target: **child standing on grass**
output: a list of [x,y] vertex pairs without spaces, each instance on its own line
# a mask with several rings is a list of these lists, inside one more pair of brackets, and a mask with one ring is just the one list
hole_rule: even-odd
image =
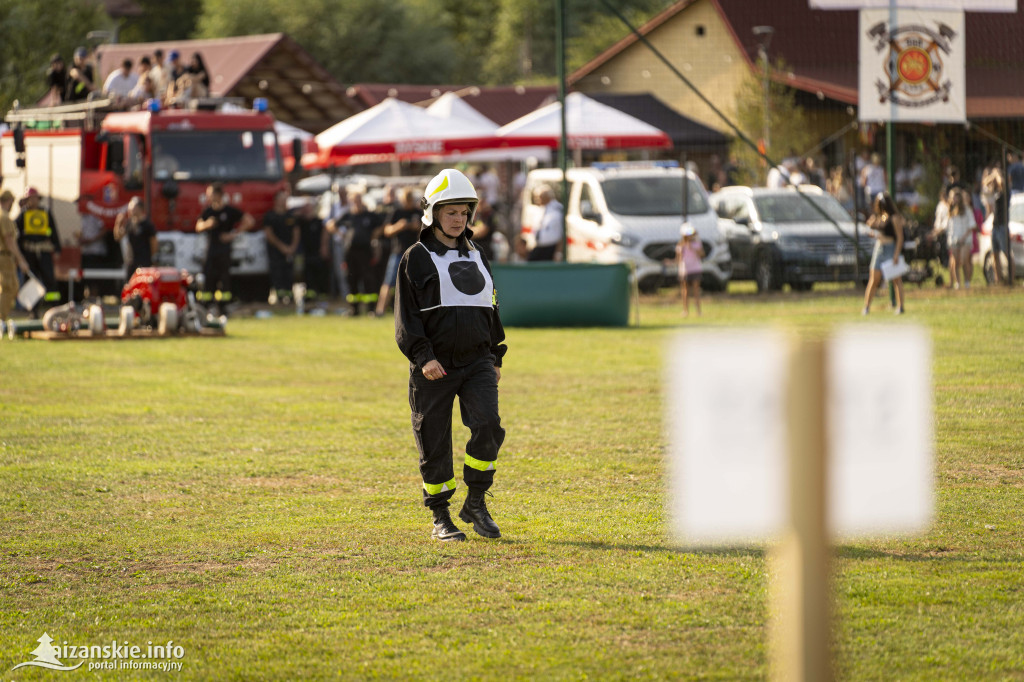
[[676,260],[681,294],[683,302],[683,317],[689,316],[689,298],[693,298],[698,316],[701,315],[701,289],[700,282],[702,274],[702,259],[705,255],[704,249],[692,225],[685,223],[681,229],[681,238],[676,247]]

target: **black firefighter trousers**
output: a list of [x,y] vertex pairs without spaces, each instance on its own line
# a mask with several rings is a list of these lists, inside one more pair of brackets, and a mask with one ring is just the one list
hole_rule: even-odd
[[487,355],[471,364],[460,368],[444,367],[448,375],[433,381],[427,380],[419,367],[411,366],[409,394],[413,430],[420,457],[420,469],[423,480],[423,500],[427,508],[446,507],[455,490],[452,443],[452,419],[455,397],[459,398],[462,421],[470,430],[463,472],[464,481],[470,490],[486,491],[493,483],[494,465],[505,436],[498,412],[498,388],[493,356]]

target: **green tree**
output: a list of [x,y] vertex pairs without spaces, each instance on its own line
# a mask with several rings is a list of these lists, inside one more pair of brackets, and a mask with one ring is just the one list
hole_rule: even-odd
[[416,16],[439,15],[438,23],[444,27],[451,39],[456,58],[451,66],[451,82],[459,84],[483,84],[482,66],[494,49],[493,42],[496,9],[494,0],[408,0],[411,12]]
[[3,37],[0,41],[0,108],[4,112],[8,111],[16,99],[24,106],[33,106],[46,92],[46,73],[51,55],[59,52],[70,65],[74,47],[86,43],[85,34],[91,30],[110,29],[111,23],[97,0],[0,0],[0,24],[3,28]]
[[[484,82],[551,81],[556,75],[556,3],[549,0],[500,0],[496,3],[492,49],[483,63]],[[618,18],[608,13],[603,3],[595,0],[565,0],[567,46],[567,71],[578,68],[628,34],[629,30]],[[664,0],[609,0],[634,26],[639,26],[671,3]]]
[[[796,102],[794,90],[772,79],[768,88],[768,117],[769,141],[765,151],[768,157],[779,164],[783,158],[804,153],[814,142],[814,136],[810,129],[806,113]],[[763,70],[759,67],[746,76],[737,93],[736,102],[736,126],[753,142],[763,142],[765,125],[765,95]],[[768,170],[757,152],[741,139],[737,138],[733,143],[733,151],[736,155],[746,183],[764,182]],[[773,73],[788,73],[788,66],[781,60],[772,65]]]
[[171,3],[167,0],[134,0],[145,11],[142,16],[128,20],[122,30],[120,38],[122,42],[152,42],[188,39],[195,33],[203,7],[203,0],[175,0]]
[[434,20],[426,21],[411,9],[407,2],[381,3],[377,0],[348,0],[340,10],[337,0],[306,0],[298,4],[292,0],[266,0],[257,4],[247,0],[206,0],[204,11],[199,23],[198,37],[209,38],[262,33],[285,32],[307,50],[341,82],[445,83],[449,81],[458,60],[455,43],[443,22]]
[[[629,30],[616,15],[605,12],[603,4],[599,2],[591,2],[586,5],[587,14],[581,14],[579,22],[574,22],[571,15],[568,22],[570,33],[567,48],[567,68],[570,73],[579,68],[629,34]],[[620,0],[613,3],[633,26],[639,28],[669,4],[661,0]],[[585,12],[583,8],[573,7],[577,13]]]

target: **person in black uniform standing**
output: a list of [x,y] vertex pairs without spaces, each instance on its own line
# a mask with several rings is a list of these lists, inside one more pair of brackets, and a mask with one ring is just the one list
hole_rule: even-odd
[[379,254],[375,253],[374,242],[379,237],[383,220],[380,214],[368,210],[363,200],[363,193],[353,190],[349,195],[349,212],[338,221],[344,228],[345,260],[349,290],[348,298],[352,316],[360,315],[362,303],[371,311],[375,310],[378,297],[379,282],[375,276],[374,270]]
[[[54,303],[60,300],[54,266],[54,257],[61,254],[62,248],[56,224],[51,211],[41,208],[41,196],[35,187],[27,187],[21,203],[22,209],[16,220],[18,235],[18,245],[32,272],[46,288],[46,293],[43,298],[43,302]],[[39,303],[29,312],[34,318],[38,313]]]
[[300,223],[297,215],[287,209],[288,192],[282,189],[275,194],[272,209],[263,215],[263,230],[265,235],[271,282],[271,290],[268,299],[271,304],[291,301],[294,278],[294,259],[300,244]]
[[230,275],[232,243],[241,232],[251,229],[255,222],[252,216],[231,205],[226,202],[223,186],[218,182],[207,187],[206,194],[207,204],[196,224],[196,232],[207,234],[207,252],[203,267],[204,284],[201,294],[205,304],[216,303],[220,315],[225,314],[225,307],[232,299]]
[[405,252],[399,266],[396,290],[395,319],[397,345],[410,361],[409,397],[414,435],[419,452],[424,504],[433,512],[433,537],[442,541],[465,540],[465,535],[452,521],[448,507],[457,485],[453,469],[452,414],[455,396],[459,396],[462,421],[472,432],[466,447],[463,475],[469,494],[458,516],[483,537],[496,538],[501,534],[483,499],[492,484],[498,452],[505,438],[498,410],[498,386],[503,358],[507,350],[488,261],[472,241],[469,229],[479,200],[471,183],[460,171],[447,168],[430,181],[421,202],[424,212],[419,240]]

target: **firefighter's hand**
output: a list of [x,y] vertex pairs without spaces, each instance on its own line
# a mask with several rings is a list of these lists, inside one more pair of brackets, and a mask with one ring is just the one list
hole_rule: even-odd
[[496,383],[500,382],[501,378],[501,368],[496,366],[495,367],[496,379]]
[[422,372],[425,378],[429,380],[435,380],[445,377],[446,373],[441,364],[436,360],[431,360],[422,368]]

